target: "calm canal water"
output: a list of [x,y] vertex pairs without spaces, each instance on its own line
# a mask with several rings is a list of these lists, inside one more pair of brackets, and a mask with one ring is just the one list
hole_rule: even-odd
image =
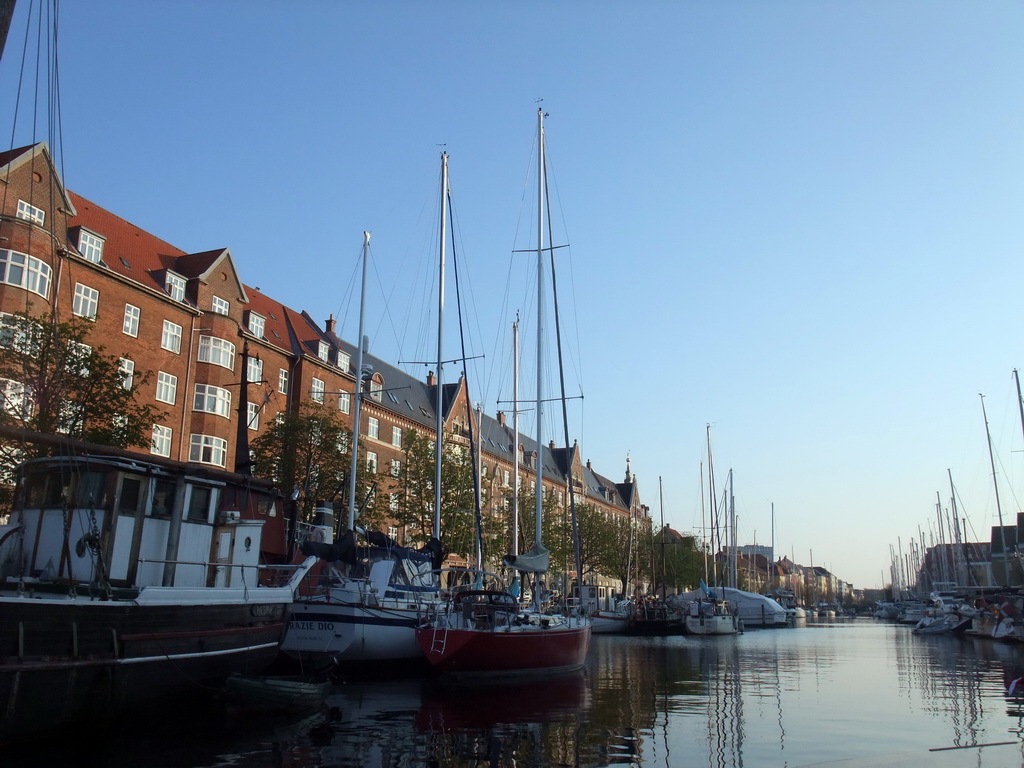
[[640,638],[594,636],[585,675],[517,685],[451,686],[427,678],[338,685],[328,700],[329,708],[300,720],[234,715],[213,725],[195,725],[104,740],[52,745],[4,758],[4,764],[118,766],[183,767],[385,766],[389,768],[449,766],[694,766],[794,767],[855,758],[877,768],[893,753],[914,755],[905,765],[951,765],[1024,765],[1024,698],[1007,697],[1007,682],[1024,674],[1024,648],[967,638],[913,636],[907,627],[856,618],[720,638]]

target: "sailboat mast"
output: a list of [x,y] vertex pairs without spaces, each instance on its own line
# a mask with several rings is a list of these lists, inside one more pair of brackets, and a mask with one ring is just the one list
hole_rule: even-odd
[[519,555],[519,455],[520,451],[519,434],[519,413],[518,370],[519,358],[518,345],[519,341],[518,316],[513,325],[513,452],[512,521],[512,544],[511,551],[513,555]]
[[356,357],[356,379],[353,409],[353,428],[352,432],[349,483],[347,530],[354,530],[355,526],[356,502],[356,482],[358,466],[358,440],[360,421],[364,343],[365,300],[368,266],[368,251],[370,236],[369,231],[364,231],[364,240],[362,254],[361,292]]
[[720,540],[718,528],[717,502],[715,496],[714,477],[710,435],[710,424],[706,424],[706,428],[709,472],[709,495],[711,536],[712,586],[717,586],[717,553],[716,546],[720,546]]
[[1004,528],[994,461],[994,458],[990,433],[984,402],[984,395],[979,393],[983,412],[986,434],[994,487],[996,504],[999,522],[1004,571],[1004,585],[1009,586],[1009,565]]
[[442,458],[443,452],[443,320],[445,285],[448,173],[448,157],[446,152],[441,152],[442,168],[440,204],[438,310],[437,359],[435,405],[435,427],[436,431],[435,450],[434,508],[433,532],[434,538],[440,539]]
[[543,450],[543,346],[544,314],[544,190],[545,158],[543,120],[544,114],[542,109],[538,109],[538,180],[537,251],[537,337],[536,392],[536,445],[537,457],[536,461],[535,516],[535,541],[539,547],[542,541],[542,526],[543,492],[542,482]]

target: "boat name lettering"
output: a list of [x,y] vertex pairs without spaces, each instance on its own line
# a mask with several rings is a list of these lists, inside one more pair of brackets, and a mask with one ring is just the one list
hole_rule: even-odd
[[251,615],[255,617],[270,617],[275,615],[275,605],[265,604],[263,605],[255,605],[251,606],[250,611]]
[[334,624],[330,622],[316,621],[290,621],[290,627],[297,630],[326,630],[333,631],[334,627]]

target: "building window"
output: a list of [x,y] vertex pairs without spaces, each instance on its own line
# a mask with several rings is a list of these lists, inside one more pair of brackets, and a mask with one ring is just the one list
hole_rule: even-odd
[[382,397],[383,382],[376,377],[374,377],[369,381],[370,396],[374,401],[381,402]]
[[248,327],[251,333],[258,338],[263,338],[265,331],[265,318],[257,313],[250,311],[248,319]]
[[84,229],[80,229],[78,239],[78,249],[83,258],[93,263],[100,263],[102,258],[104,239]]
[[43,261],[19,252],[0,249],[0,282],[26,289],[47,299],[52,272],[51,267]]
[[[389,505],[389,510],[393,512],[399,511],[400,503],[400,498],[399,493],[395,492],[390,494]],[[394,539],[397,535],[397,528],[392,525],[389,529],[389,536]]]
[[311,385],[311,399],[316,402],[320,403],[324,403],[325,387],[325,381],[313,377]]
[[157,400],[171,405],[175,405],[176,395],[177,377],[159,370],[157,378],[156,395]]
[[195,388],[195,393],[193,406],[195,411],[210,413],[230,418],[231,400],[231,394],[229,390],[211,385],[196,383]]
[[376,453],[368,451],[366,454],[366,463],[367,471],[372,473],[376,473],[377,469],[378,461],[378,457]]
[[182,327],[168,320],[164,320],[161,341],[161,347],[176,354],[180,353],[182,334]]
[[198,358],[199,362],[206,362],[233,370],[235,355],[235,344],[220,338],[203,335],[200,339]]
[[261,383],[263,380],[263,361],[255,357],[249,357],[247,364],[247,380],[251,383]]
[[17,209],[17,217],[21,219],[31,221],[41,226],[45,223],[45,212],[41,209],[23,200],[19,199]]
[[330,348],[328,344],[324,341],[320,341],[318,345],[318,357],[325,361],[329,361],[329,356]]
[[351,395],[346,392],[340,392],[338,396],[339,407],[339,411],[346,414],[350,413],[351,399]]
[[402,447],[402,428],[393,425],[392,432],[392,445],[398,447]]
[[73,304],[73,314],[91,320],[95,320],[98,308],[99,291],[81,283],[76,283]]
[[126,303],[123,324],[123,333],[132,337],[138,337],[141,311],[138,307]]
[[11,379],[0,379],[0,408],[10,415],[23,420],[31,417],[33,410],[33,391],[32,387]]
[[397,459],[392,459],[390,463],[391,469],[391,477],[399,477],[401,473],[401,467],[402,469],[401,461]]
[[171,451],[172,429],[161,425],[154,425],[152,434],[151,453],[160,456],[169,457]]
[[69,341],[65,369],[70,372],[82,376],[89,376],[89,363],[93,349],[90,345],[75,341]]
[[131,390],[133,384],[135,364],[133,360],[126,358],[120,358],[119,365],[119,371],[122,377],[122,386],[127,390]]
[[285,369],[279,369],[278,392],[284,394],[288,394],[289,378],[289,372]]
[[378,419],[374,417],[369,417],[368,422],[368,436],[375,439],[379,438],[380,424]]
[[339,350],[337,351],[337,364],[340,369],[346,372],[350,370],[351,360],[349,353]]
[[172,272],[168,271],[165,278],[165,288],[169,296],[176,301],[184,302],[185,296],[186,281],[183,277]]
[[211,311],[217,314],[224,315],[229,315],[230,305],[228,301],[218,296],[214,295],[211,301]]
[[248,402],[248,428],[251,430],[259,430],[259,417],[261,408],[259,404],[252,402]]
[[224,467],[226,462],[227,440],[213,436],[202,434],[191,434],[190,439],[190,446],[189,461]]

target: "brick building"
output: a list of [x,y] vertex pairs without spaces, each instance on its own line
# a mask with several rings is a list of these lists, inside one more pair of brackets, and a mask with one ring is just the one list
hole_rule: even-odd
[[[335,407],[350,421],[357,382],[354,345],[337,337],[333,318],[320,325],[306,312],[292,309],[243,282],[229,248],[188,254],[64,187],[44,142],[0,154],[0,185],[3,197],[0,224],[0,314],[22,311],[89,318],[95,325],[91,337],[121,359],[124,372],[151,370],[152,378],[139,396],[167,413],[152,429],[151,454],[230,469],[243,465],[248,457],[235,455],[238,432],[255,437],[276,417],[308,399]],[[437,382],[432,371],[424,382],[373,356],[363,356],[370,373],[364,384],[359,433],[367,464],[383,471],[402,461],[403,438],[411,430],[434,435]],[[537,445],[521,435],[519,460],[524,487],[531,485],[540,465],[544,483],[566,504],[568,476],[579,498],[610,514],[627,515],[638,524],[649,524],[648,509],[641,505],[636,481],[628,470],[624,483],[613,483],[582,463],[578,451]],[[468,413],[466,388],[461,380],[444,390],[444,430],[465,443],[470,421],[480,438],[484,496],[492,515],[504,512],[504,492],[513,476],[512,433],[502,413],[495,418]],[[243,359],[247,370],[245,430],[239,430]],[[0,381],[0,395],[5,403],[19,392],[19,382]]]

